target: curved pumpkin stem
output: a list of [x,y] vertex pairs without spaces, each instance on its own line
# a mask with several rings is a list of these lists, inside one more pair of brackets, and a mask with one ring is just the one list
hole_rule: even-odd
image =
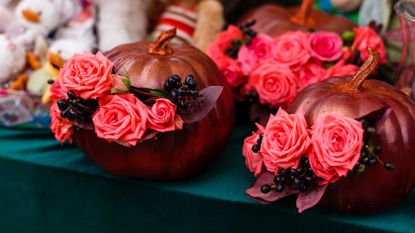
[[377,67],[379,62],[380,54],[371,48],[369,48],[369,53],[370,53],[368,58],[364,63],[359,69],[349,84],[349,87],[353,89],[359,89],[364,81]]
[[176,28],[173,28],[166,31],[163,31],[159,36],[156,41],[150,44],[148,51],[151,54],[163,55],[162,56],[172,53],[168,47],[169,42],[176,37]]
[[297,24],[304,25],[311,24],[312,22],[309,18],[312,8],[314,4],[315,0],[303,0],[301,5],[296,15],[291,18],[291,20],[292,22]]

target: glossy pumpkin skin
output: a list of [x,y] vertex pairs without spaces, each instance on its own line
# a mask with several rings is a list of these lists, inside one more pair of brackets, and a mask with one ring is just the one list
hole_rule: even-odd
[[265,4],[246,13],[238,22],[247,22],[251,20],[256,20],[256,24],[251,28],[259,33],[264,33],[272,37],[279,36],[285,32],[298,30],[303,31],[307,31],[312,28],[318,31],[332,31],[340,34],[357,26],[354,22],[344,17],[331,15],[319,10],[311,9],[308,18],[311,19],[304,24],[295,23],[291,18],[299,12],[299,7],[285,7],[274,4]]
[[395,206],[410,192],[415,180],[415,107],[412,101],[406,95],[390,85],[376,80],[365,80],[360,87],[350,87],[351,77],[341,78],[332,78],[305,88],[298,96],[288,110],[290,113],[300,112],[304,113],[309,124],[311,126],[319,115],[327,113],[334,113],[357,119],[362,117],[372,112],[387,107],[386,113],[377,121],[376,128],[375,144],[381,146],[382,151],[379,157],[382,161],[392,163],[396,168],[392,171],[386,170],[379,162],[373,167],[368,168],[363,174],[356,174],[350,177],[342,178],[336,183],[329,186],[320,204],[325,207],[348,213],[369,213],[389,208]]
[[140,143],[133,147],[124,147],[115,143],[110,143],[97,137],[93,131],[81,130],[74,135],[79,146],[84,150],[87,155],[106,170],[116,175],[122,176],[155,180],[172,180],[187,177],[196,173],[205,168],[223,152],[231,134],[234,118],[234,109],[231,90],[227,85],[222,75],[212,60],[197,49],[188,45],[169,45],[161,50],[167,51],[166,55],[152,54],[148,52],[151,42],[139,42],[118,46],[105,54],[114,64],[117,73],[123,74],[126,70],[130,78],[131,86],[138,87],[161,89],[165,81],[170,75],[177,74],[183,78],[190,74],[196,79],[199,89],[215,85],[224,86],[223,91],[212,111],[204,118],[197,122],[183,125],[183,129],[159,134],[155,137]]

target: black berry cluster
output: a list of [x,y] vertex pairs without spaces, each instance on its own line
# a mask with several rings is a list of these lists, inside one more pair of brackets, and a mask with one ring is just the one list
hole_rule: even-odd
[[262,134],[258,137],[257,142],[257,144],[255,144],[252,146],[252,150],[254,153],[258,153],[259,152],[261,148],[261,144],[263,139],[263,134]]
[[360,173],[365,172],[367,167],[372,167],[378,163],[382,164],[386,170],[394,170],[394,165],[390,163],[384,162],[380,159],[380,155],[382,151],[381,147],[377,145],[374,145],[374,140],[376,129],[374,126],[374,122],[366,119],[361,119],[362,124],[364,131],[364,145],[361,151],[361,155],[358,164],[355,166],[354,171]]
[[93,113],[97,110],[98,106],[97,100],[91,99],[84,99],[77,97],[73,91],[70,91],[67,93],[68,99],[62,99],[57,102],[58,107],[61,112],[61,117],[66,118],[71,121],[75,120],[79,122],[91,122]]
[[296,169],[280,169],[277,176],[274,177],[274,184],[266,184],[261,187],[261,192],[266,193],[271,192],[269,191],[274,190],[277,192],[283,192],[286,188],[295,189],[301,192],[309,191],[307,190],[317,187],[317,182],[316,184],[317,177],[314,173],[309,164],[308,158],[302,157],[299,167]]
[[172,100],[177,106],[177,112],[180,114],[188,114],[198,110],[203,103],[203,97],[199,93],[197,86],[197,82],[192,75],[187,75],[184,80],[178,75],[171,75],[166,81],[164,85],[164,89],[168,94],[168,98]]
[[254,20],[248,22],[244,23],[238,25],[238,27],[241,31],[243,35],[243,39],[236,39],[231,42],[231,47],[227,48],[226,50],[226,54],[231,57],[236,59],[240,48],[241,48],[243,44],[248,45],[250,45],[253,38],[257,37],[257,32],[250,28],[257,22]]

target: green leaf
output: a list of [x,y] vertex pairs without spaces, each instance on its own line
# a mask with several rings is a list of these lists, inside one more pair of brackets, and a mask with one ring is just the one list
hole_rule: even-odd
[[123,82],[123,83],[128,90],[130,89],[130,81],[128,77],[127,77],[121,81]]
[[151,92],[150,93],[157,96],[163,97],[167,96],[167,92],[165,90],[161,89],[153,89],[149,91]]

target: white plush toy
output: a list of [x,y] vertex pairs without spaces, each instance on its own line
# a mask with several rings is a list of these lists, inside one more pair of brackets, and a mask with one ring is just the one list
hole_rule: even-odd
[[5,33],[9,25],[13,24],[14,18],[13,14],[12,13],[12,8],[13,8],[12,4],[10,0],[0,0],[0,33]]
[[9,38],[3,34],[0,34],[0,71],[1,69],[0,76],[0,83],[6,82],[17,76],[21,72],[25,65],[26,61],[26,53],[24,47],[19,44],[15,41],[13,41]]
[[[55,40],[63,40],[63,42],[55,42],[55,46],[59,46],[65,44],[70,47],[65,50],[71,55],[81,49],[84,51],[91,51],[96,45],[96,37],[94,33],[94,28],[96,15],[94,7],[89,6],[83,10],[72,20],[63,27],[62,27],[57,31],[55,36]],[[72,54],[69,53],[72,52]]]
[[97,5],[99,13],[97,25],[99,42],[99,48],[102,50],[108,50],[116,46],[121,44],[133,42],[144,39],[147,33],[147,25],[148,19],[147,14],[152,3],[157,2],[153,0],[91,0]]
[[32,30],[46,37],[49,33],[70,20],[77,14],[80,9],[79,3],[75,0],[22,0],[17,6],[15,11],[15,15],[18,23],[25,28]]

